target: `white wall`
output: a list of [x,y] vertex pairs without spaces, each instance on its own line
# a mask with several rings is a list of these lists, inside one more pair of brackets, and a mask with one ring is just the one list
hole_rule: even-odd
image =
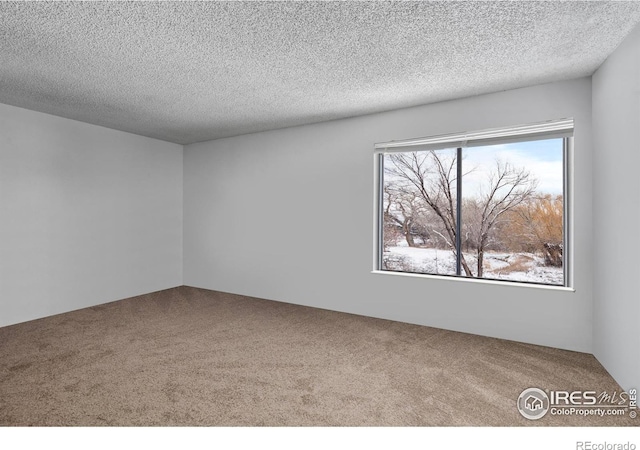
[[594,354],[623,388],[640,388],[640,154],[640,29],[639,26],[605,62],[593,76],[594,178],[594,253],[595,259],[594,298]]
[[[187,285],[336,310],[587,352],[592,350],[592,216],[591,79],[583,79],[527,88],[338,121],[271,131],[185,146],[184,158],[184,281]],[[506,285],[493,285],[450,280],[422,279],[371,273],[373,249],[373,147],[377,142],[535,122],[566,117],[575,117],[575,292]]]
[[104,128],[10,106],[0,104],[0,326],[7,325],[180,285],[182,281],[182,146]]

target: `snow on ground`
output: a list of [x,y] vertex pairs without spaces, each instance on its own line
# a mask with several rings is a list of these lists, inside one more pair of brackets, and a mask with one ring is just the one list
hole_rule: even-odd
[[[529,253],[515,253],[493,252],[486,251],[484,258],[484,278],[493,279],[540,283],[555,285],[563,285],[563,268],[545,266],[543,257]],[[397,246],[390,247],[384,252],[383,259],[384,265],[387,270],[392,270],[419,273],[450,275],[455,275],[455,256],[451,250]],[[473,253],[464,253],[465,259],[474,274],[476,274],[477,260]]]

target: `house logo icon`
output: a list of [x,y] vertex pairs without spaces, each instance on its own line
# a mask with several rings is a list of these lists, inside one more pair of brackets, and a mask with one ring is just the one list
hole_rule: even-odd
[[549,409],[549,398],[543,390],[536,388],[528,388],[523,391],[518,398],[517,407],[522,416],[530,420],[536,420],[545,416]]
[[525,405],[528,409],[532,411],[536,411],[543,408],[543,404],[542,400],[532,395],[528,395],[530,396],[525,399]]

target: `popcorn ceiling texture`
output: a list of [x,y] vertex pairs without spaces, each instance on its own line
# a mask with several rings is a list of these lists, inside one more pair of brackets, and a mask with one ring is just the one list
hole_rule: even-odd
[[1,2],[0,7],[0,102],[182,144],[381,111],[591,75],[640,20],[640,2],[116,2]]

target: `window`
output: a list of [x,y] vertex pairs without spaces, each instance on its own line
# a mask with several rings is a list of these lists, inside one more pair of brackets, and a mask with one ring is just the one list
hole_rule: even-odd
[[572,143],[573,119],[555,121],[503,129],[376,144],[377,199],[376,254],[375,270],[497,280],[560,286],[569,286],[568,257],[568,216],[567,167]]

